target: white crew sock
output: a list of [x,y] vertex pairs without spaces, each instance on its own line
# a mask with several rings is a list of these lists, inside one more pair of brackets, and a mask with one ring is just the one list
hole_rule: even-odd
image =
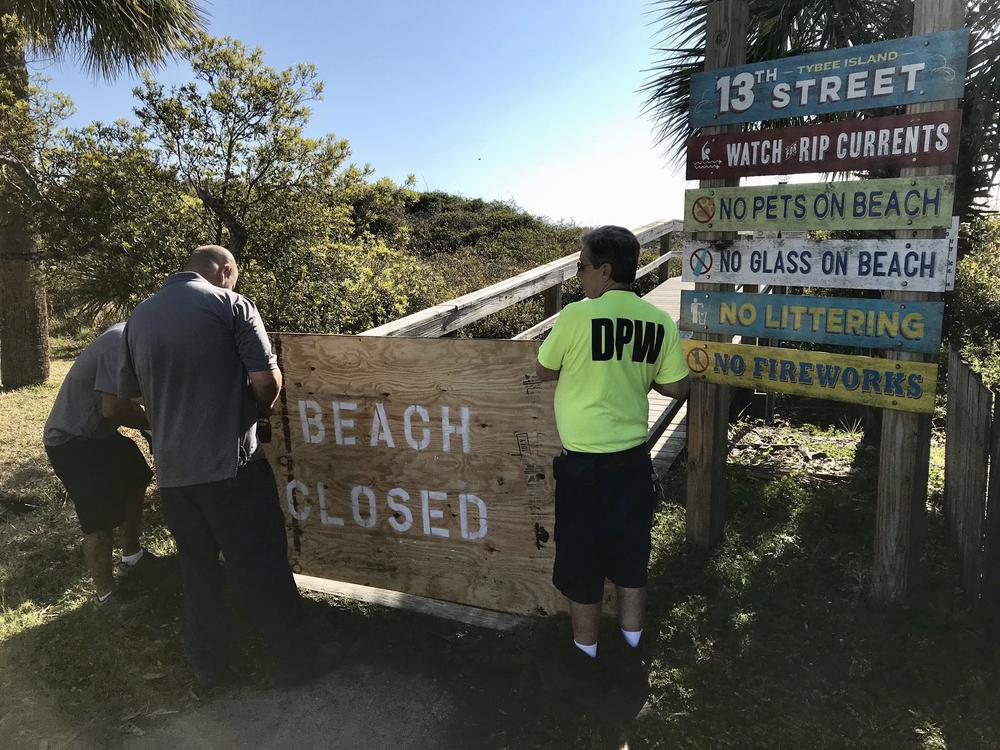
[[139,551],[133,554],[129,555],[123,555],[121,559],[122,563],[131,566],[135,565],[142,557],[144,553],[144,549],[140,547]]
[[574,640],[575,646],[590,657],[596,658],[598,651],[598,646],[596,642],[594,644],[586,645],[582,644]]
[[628,631],[623,628],[620,628],[624,638],[630,647],[634,648],[638,646],[643,631],[641,629],[637,631]]

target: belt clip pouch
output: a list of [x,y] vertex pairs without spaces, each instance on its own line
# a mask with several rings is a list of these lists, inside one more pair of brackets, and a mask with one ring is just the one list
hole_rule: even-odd
[[561,453],[553,458],[553,476],[556,481],[570,481],[579,482],[584,481],[589,482],[595,480],[595,472],[593,462],[582,457]]

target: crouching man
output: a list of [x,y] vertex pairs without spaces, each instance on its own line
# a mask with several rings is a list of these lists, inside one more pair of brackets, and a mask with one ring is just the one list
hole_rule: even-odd
[[155,557],[140,546],[142,504],[152,473],[137,445],[117,430],[119,426],[149,429],[142,406],[117,396],[117,381],[121,358],[121,344],[124,327],[123,323],[111,327],[84,349],[72,366],[61,387],[44,428],[43,443],[51,464],[74,504],[84,537],[83,550],[84,561],[94,583],[96,604],[104,605],[113,601],[112,531],[121,526],[123,556],[119,563],[120,571],[128,573],[149,567]]
[[553,583],[569,600],[575,648],[568,650],[575,674],[598,678],[598,635],[605,578],[616,585],[618,618],[628,660],[642,667],[639,646],[642,637],[651,530],[656,498],[650,457],[645,445],[648,422],[648,391],[682,399],[688,393],[687,371],[677,327],[668,314],[638,297],[631,289],[638,266],[639,242],[627,228],[605,225],[584,235],[577,273],[587,299],[566,306],[539,351],[536,369],[541,380],[557,380],[554,409],[563,452],[553,461],[556,484],[555,556]]

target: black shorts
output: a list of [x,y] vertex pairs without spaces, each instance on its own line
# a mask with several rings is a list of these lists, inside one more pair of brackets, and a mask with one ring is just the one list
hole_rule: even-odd
[[137,495],[141,497],[153,474],[137,445],[130,439],[116,432],[111,438],[101,439],[74,438],[68,442],[57,446],[45,446],[51,465],[73,501],[82,531],[86,534],[113,529],[121,524],[127,515],[129,503],[135,503]]
[[657,498],[649,453],[640,447],[616,454],[586,454],[566,451],[555,459],[553,468],[556,481],[555,559],[552,583],[571,601],[582,604],[592,604],[602,601],[605,578],[620,586],[634,588],[645,586],[651,547],[650,535]]

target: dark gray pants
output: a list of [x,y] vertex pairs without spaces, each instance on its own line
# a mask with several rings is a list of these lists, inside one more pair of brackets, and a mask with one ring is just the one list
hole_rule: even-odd
[[223,667],[228,654],[229,630],[227,626],[223,592],[224,578],[218,558],[221,549],[228,570],[249,611],[254,613],[280,670],[295,669],[316,647],[303,633],[302,605],[287,558],[287,541],[273,472],[267,460],[254,460],[240,468],[235,479],[196,485],[161,489],[163,514],[168,527],[176,539],[181,567],[186,613],[186,641],[194,670],[208,676]]

